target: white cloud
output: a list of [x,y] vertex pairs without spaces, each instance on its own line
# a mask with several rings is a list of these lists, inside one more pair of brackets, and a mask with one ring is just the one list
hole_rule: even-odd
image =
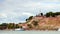
[[[0,22],[18,22],[26,20],[25,19],[26,18],[30,16],[33,16],[40,12],[41,9],[44,14],[46,9],[47,12],[51,10],[56,11],[60,11],[60,0],[7,0],[5,1],[1,3],[0,4],[0,19],[1,21]],[[20,19],[22,18],[23,20]],[[18,20],[18,18],[19,18],[19,19]],[[24,19],[23,19],[23,18],[24,18]]]
[[26,12],[23,12],[22,15],[33,16],[34,16],[34,14]]
[[0,18],[7,18],[7,15],[3,13],[0,13]]

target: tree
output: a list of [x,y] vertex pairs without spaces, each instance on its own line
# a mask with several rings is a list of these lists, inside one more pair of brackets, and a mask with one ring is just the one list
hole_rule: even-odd
[[2,30],[7,28],[7,23],[4,23],[0,24],[0,29]]
[[53,12],[52,17],[55,17],[55,13],[54,14]]
[[19,28],[18,24],[16,24],[15,28]]
[[7,26],[9,24],[5,23],[2,23],[1,26]]
[[27,19],[26,20],[26,21],[30,20],[34,17],[32,16],[31,16]]
[[14,29],[15,28],[15,24],[13,23],[9,23],[8,26],[9,29]]
[[56,12],[55,15],[57,15],[55,16],[60,15],[60,12]]
[[41,13],[41,16],[43,16],[43,13]]
[[47,12],[49,13],[46,13],[46,17],[51,17],[49,16],[55,17],[55,13],[51,12]]

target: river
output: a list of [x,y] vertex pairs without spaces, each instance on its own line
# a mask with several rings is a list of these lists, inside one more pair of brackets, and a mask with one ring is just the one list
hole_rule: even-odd
[[0,34],[60,34],[60,31],[1,31],[0,29]]

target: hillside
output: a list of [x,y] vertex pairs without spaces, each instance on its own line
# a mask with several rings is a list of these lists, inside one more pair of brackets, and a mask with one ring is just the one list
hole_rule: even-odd
[[14,24],[16,23],[4,23],[0,24],[0,30],[11,30],[12,29],[13,30],[19,28],[20,28],[24,30],[56,30],[56,32],[59,28],[60,30],[60,12],[52,13],[54,12],[50,12],[45,14],[41,13],[35,16],[31,16],[25,20],[27,21],[23,23]]
[[32,25],[29,27],[32,27],[28,29],[37,30],[58,30],[60,27],[60,15],[58,15],[54,17],[50,16],[51,17],[41,16],[37,15],[39,16],[34,16],[32,19],[27,21],[28,23],[26,24]]

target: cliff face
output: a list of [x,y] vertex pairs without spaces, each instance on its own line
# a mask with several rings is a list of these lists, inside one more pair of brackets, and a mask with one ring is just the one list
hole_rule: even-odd
[[[29,21],[28,24],[31,24],[34,29],[40,29],[40,30],[45,30],[48,29],[48,30],[56,30],[56,29],[60,28],[60,15],[57,16],[56,17],[45,17],[45,16],[37,16],[37,17],[33,17],[33,19]],[[34,25],[34,23],[37,23]],[[38,24],[37,26],[36,24]],[[35,21],[35,22],[34,21]],[[36,25],[36,26],[35,25]]]

